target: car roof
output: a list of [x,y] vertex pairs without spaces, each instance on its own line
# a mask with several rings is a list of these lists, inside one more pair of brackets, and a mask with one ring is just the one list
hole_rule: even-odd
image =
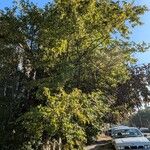
[[137,129],[140,130],[136,127],[130,127],[129,128],[133,129]]
[[127,129],[131,128],[129,127],[117,127],[119,128],[114,128],[114,130]]
[[140,131],[138,128],[134,127],[129,127],[125,126],[127,127],[122,127],[114,129],[114,131],[120,130],[123,129],[136,129]]
[[144,127],[140,128],[140,130],[149,130],[149,128],[142,128]]
[[130,127],[126,126],[120,125],[122,126],[117,126],[110,129],[120,129],[124,128],[128,128]]

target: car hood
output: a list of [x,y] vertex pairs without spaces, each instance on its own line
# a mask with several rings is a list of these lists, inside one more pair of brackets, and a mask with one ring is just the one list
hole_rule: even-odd
[[143,137],[129,137],[127,138],[122,138],[116,139],[113,141],[117,144],[131,144],[129,143],[139,144],[144,143],[142,144],[146,143],[150,144],[150,142],[147,138]]

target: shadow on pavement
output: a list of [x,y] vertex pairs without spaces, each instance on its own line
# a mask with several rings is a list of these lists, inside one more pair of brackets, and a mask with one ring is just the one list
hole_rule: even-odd
[[108,143],[106,144],[101,145],[103,144],[96,145],[93,149],[90,150],[113,150],[113,147],[111,143]]
[[111,141],[97,141],[96,143],[95,141],[94,147],[93,147],[88,150],[113,150],[113,145],[112,147]]

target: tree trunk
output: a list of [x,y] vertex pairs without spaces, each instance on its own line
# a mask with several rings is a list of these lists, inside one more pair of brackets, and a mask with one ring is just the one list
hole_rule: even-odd
[[61,150],[62,143],[62,139],[59,137],[58,150]]

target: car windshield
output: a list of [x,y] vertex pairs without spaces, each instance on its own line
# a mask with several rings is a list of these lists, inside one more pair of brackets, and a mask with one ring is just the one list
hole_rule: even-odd
[[113,138],[120,138],[133,137],[138,137],[143,136],[141,132],[137,129],[132,129],[128,128],[130,129],[118,129],[113,132]]

